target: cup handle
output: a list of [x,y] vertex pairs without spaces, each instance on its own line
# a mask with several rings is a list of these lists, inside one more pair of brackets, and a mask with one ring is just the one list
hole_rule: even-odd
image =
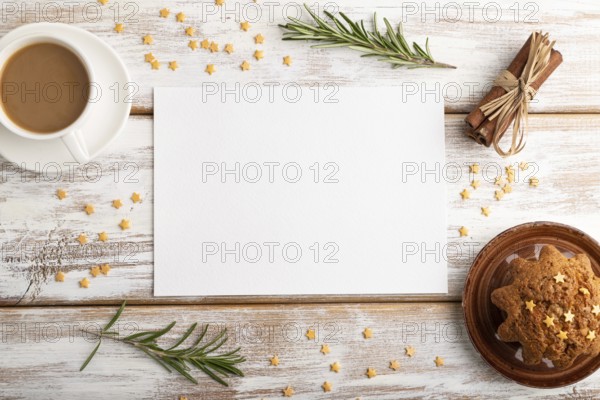
[[77,162],[82,164],[88,162],[90,158],[85,142],[83,138],[81,130],[75,130],[67,134],[62,137],[63,142],[73,157]]

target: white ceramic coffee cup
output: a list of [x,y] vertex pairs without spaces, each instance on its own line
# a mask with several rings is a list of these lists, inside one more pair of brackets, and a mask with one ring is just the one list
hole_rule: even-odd
[[[82,129],[90,114],[93,107],[94,103],[88,100],[85,108],[78,118],[70,125],[58,131],[50,133],[37,133],[26,130],[16,124],[7,116],[3,107],[0,107],[0,123],[9,130],[15,134],[25,138],[38,141],[51,140],[60,138],[76,161],[80,163],[88,162],[90,158],[88,150],[82,134]],[[91,65],[83,53],[67,39],[53,35],[39,34],[34,34],[19,38],[11,42],[0,50],[0,74],[3,69],[6,62],[18,51],[28,46],[41,43],[50,43],[62,46],[68,49],[79,58],[86,70],[90,83],[94,83],[94,74]],[[93,86],[90,84],[90,98],[94,98],[91,93]]]

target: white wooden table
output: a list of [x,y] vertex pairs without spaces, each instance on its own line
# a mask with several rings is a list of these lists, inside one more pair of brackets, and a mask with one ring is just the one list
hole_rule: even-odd
[[[600,380],[598,373],[573,386],[552,390],[533,390],[505,380],[483,362],[472,347],[464,328],[460,302],[464,279],[474,256],[492,237],[510,226],[537,219],[568,222],[600,239],[600,43],[600,4],[595,0],[527,2],[503,1],[462,4],[462,15],[456,14],[455,2],[427,2],[427,14],[421,2],[349,0],[338,6],[352,17],[369,19],[373,10],[395,22],[404,18],[407,35],[419,40],[429,35],[433,54],[440,60],[459,66],[457,70],[419,71],[391,70],[387,64],[361,59],[352,50],[313,50],[303,43],[281,42],[279,28],[286,3],[274,3],[272,12],[247,0],[226,2],[230,14],[211,15],[212,3],[149,0],[100,6],[93,1],[74,2],[32,1],[3,3],[0,35],[27,22],[55,20],[56,9],[46,8],[51,2],[63,8],[60,22],[74,23],[100,36],[120,53],[139,88],[126,132],[96,161],[102,168],[102,177],[95,183],[79,174],[53,183],[24,171],[8,174],[4,168],[0,189],[0,398],[13,399],[112,399],[174,399],[183,394],[192,399],[253,399],[282,397],[282,388],[293,386],[296,398],[375,399],[418,398],[504,398],[508,395],[535,398],[599,398]],[[307,85],[313,82],[429,88],[446,95],[447,161],[461,165],[461,177],[448,185],[448,239],[455,250],[449,258],[449,293],[441,296],[385,296],[153,298],[152,185],[153,152],[152,133],[152,87],[199,85],[209,77],[202,71],[209,62],[218,68],[210,80],[230,83],[241,82],[293,81]],[[77,370],[93,346],[78,330],[87,323],[105,323],[125,298],[130,304],[121,319],[147,329],[161,327],[175,319],[185,325],[195,321],[220,324],[230,329],[232,344],[240,344],[247,359],[244,378],[232,379],[226,389],[197,373],[199,386],[164,372],[158,365],[121,345],[106,342],[84,373]],[[533,30],[550,31],[566,61],[540,91],[532,110],[528,148],[519,156],[504,160],[465,137],[463,119]],[[523,172],[511,193],[498,203],[493,198],[495,168],[528,160],[540,181],[538,189],[529,188]],[[190,52],[183,28],[197,26],[199,38],[234,43],[235,54]],[[488,175],[469,201],[462,201],[458,193],[470,183],[467,165],[477,162]],[[92,279],[90,289],[80,289],[78,283],[100,259],[109,259],[113,268],[109,276]],[[84,253],[75,239],[81,231],[92,235],[105,229],[111,240]],[[133,229],[121,233],[109,203],[119,196],[127,204],[117,214],[132,219]],[[164,65],[156,72],[142,58],[149,49],[140,38],[149,32],[156,39],[151,51]],[[260,31],[265,37],[265,58],[259,62],[250,60],[256,46],[251,38]],[[264,13],[247,34],[239,30],[239,19],[251,19],[256,6]],[[113,32],[117,7],[120,23],[134,10],[121,35]],[[302,334],[312,326],[319,332],[316,342],[308,341]],[[59,202],[54,195],[58,188],[68,189],[69,201]],[[68,274],[64,284],[53,281],[59,265]],[[128,199],[133,191],[142,193],[143,203],[132,206]],[[96,204],[96,214],[89,217],[82,211],[86,202]],[[176,23],[173,15],[181,10],[189,17],[185,24]],[[244,58],[252,63],[252,70],[243,74],[238,67]],[[398,359],[402,367],[397,373],[388,368],[389,360]],[[374,337],[367,341],[360,334],[365,327],[373,328]],[[339,361],[343,368],[338,375],[328,370],[332,362]],[[406,344],[417,348],[413,359],[403,355]],[[468,238],[459,238],[458,228],[463,225],[471,229]],[[165,63],[176,59],[182,68],[173,73]],[[329,343],[332,351],[326,357],[319,352],[321,343]],[[369,380],[365,375],[367,366],[377,369],[378,376]],[[157,15],[164,6],[173,12],[166,21]],[[326,380],[333,383],[333,392],[324,393],[320,385]],[[282,363],[270,368],[269,357],[277,353]],[[293,67],[282,66],[283,55],[293,56]],[[433,361],[438,354],[446,360],[445,366],[436,368]],[[482,216],[478,207],[492,206],[490,218]]]

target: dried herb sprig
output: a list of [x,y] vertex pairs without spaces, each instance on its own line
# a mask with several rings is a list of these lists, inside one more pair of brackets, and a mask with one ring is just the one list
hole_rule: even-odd
[[174,344],[165,349],[160,346],[156,341],[166,334],[175,326],[176,322],[171,323],[163,329],[155,331],[142,331],[120,338],[118,332],[110,330],[120,317],[126,305],[125,301],[114,316],[100,332],[85,331],[99,338],[97,345],[82,365],[80,371],[84,370],[95,355],[104,337],[131,345],[144,353],[170,372],[175,371],[197,385],[197,381],[190,373],[192,366],[202,371],[215,381],[223,385],[228,386],[222,377],[235,376],[244,376],[243,372],[235,366],[238,364],[244,362],[245,358],[239,355],[240,348],[221,354],[214,354],[227,340],[226,328],[222,330],[212,339],[203,341],[208,330],[209,325],[204,325],[195,341],[188,347],[181,346],[195,331],[198,324],[194,323]]
[[377,57],[379,61],[391,63],[393,68],[406,67],[410,69],[417,68],[457,68],[451,65],[435,61],[431,54],[429,47],[429,39],[427,39],[424,48],[413,42],[412,49],[408,44],[404,36],[401,23],[395,31],[386,17],[383,20],[386,26],[386,34],[381,34],[378,29],[376,13],[373,19],[373,31],[367,31],[364,25],[364,21],[354,22],[341,12],[339,14],[346,24],[329,12],[324,11],[325,15],[330,19],[332,24],[317,15],[305,4],[304,6],[317,25],[311,25],[296,18],[289,17],[291,22],[279,27],[288,31],[283,34],[283,40],[311,40],[320,42],[324,44],[313,45],[312,48],[324,48],[345,47],[365,53],[361,57]]

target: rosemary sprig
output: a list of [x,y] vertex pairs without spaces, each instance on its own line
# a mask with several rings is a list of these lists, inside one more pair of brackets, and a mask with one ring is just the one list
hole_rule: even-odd
[[395,31],[387,19],[383,18],[386,28],[386,34],[380,34],[377,23],[377,14],[373,18],[373,31],[369,31],[365,28],[364,21],[354,22],[342,12],[339,13],[345,23],[329,12],[324,11],[325,15],[332,21],[329,23],[317,15],[305,4],[304,6],[317,25],[311,25],[296,18],[289,17],[291,22],[279,27],[288,31],[283,33],[283,40],[311,40],[323,43],[311,47],[316,48],[324,48],[345,47],[365,53],[361,57],[377,57],[379,61],[389,62],[395,68],[406,67],[410,69],[417,68],[457,68],[451,65],[435,61],[431,54],[429,46],[429,39],[427,39],[424,48],[414,42],[411,49],[404,36],[401,23]]
[[175,326],[176,322],[171,323],[163,329],[155,331],[142,331],[120,338],[118,332],[109,330],[116,323],[126,306],[125,301],[114,316],[99,333],[86,331],[91,334],[96,335],[99,339],[97,345],[82,365],[80,371],[84,370],[95,355],[104,337],[130,345],[145,353],[169,372],[175,371],[197,385],[198,381],[190,374],[192,367],[199,369],[221,385],[229,386],[221,377],[236,376],[244,376],[243,372],[235,365],[244,362],[245,358],[239,355],[240,348],[221,354],[214,354],[227,340],[226,329],[221,330],[216,336],[209,340],[204,340],[209,326],[205,325],[191,346],[187,347],[180,346],[194,333],[197,327],[197,323],[192,324],[185,333],[172,345],[165,349],[160,346],[156,341],[166,334]]

